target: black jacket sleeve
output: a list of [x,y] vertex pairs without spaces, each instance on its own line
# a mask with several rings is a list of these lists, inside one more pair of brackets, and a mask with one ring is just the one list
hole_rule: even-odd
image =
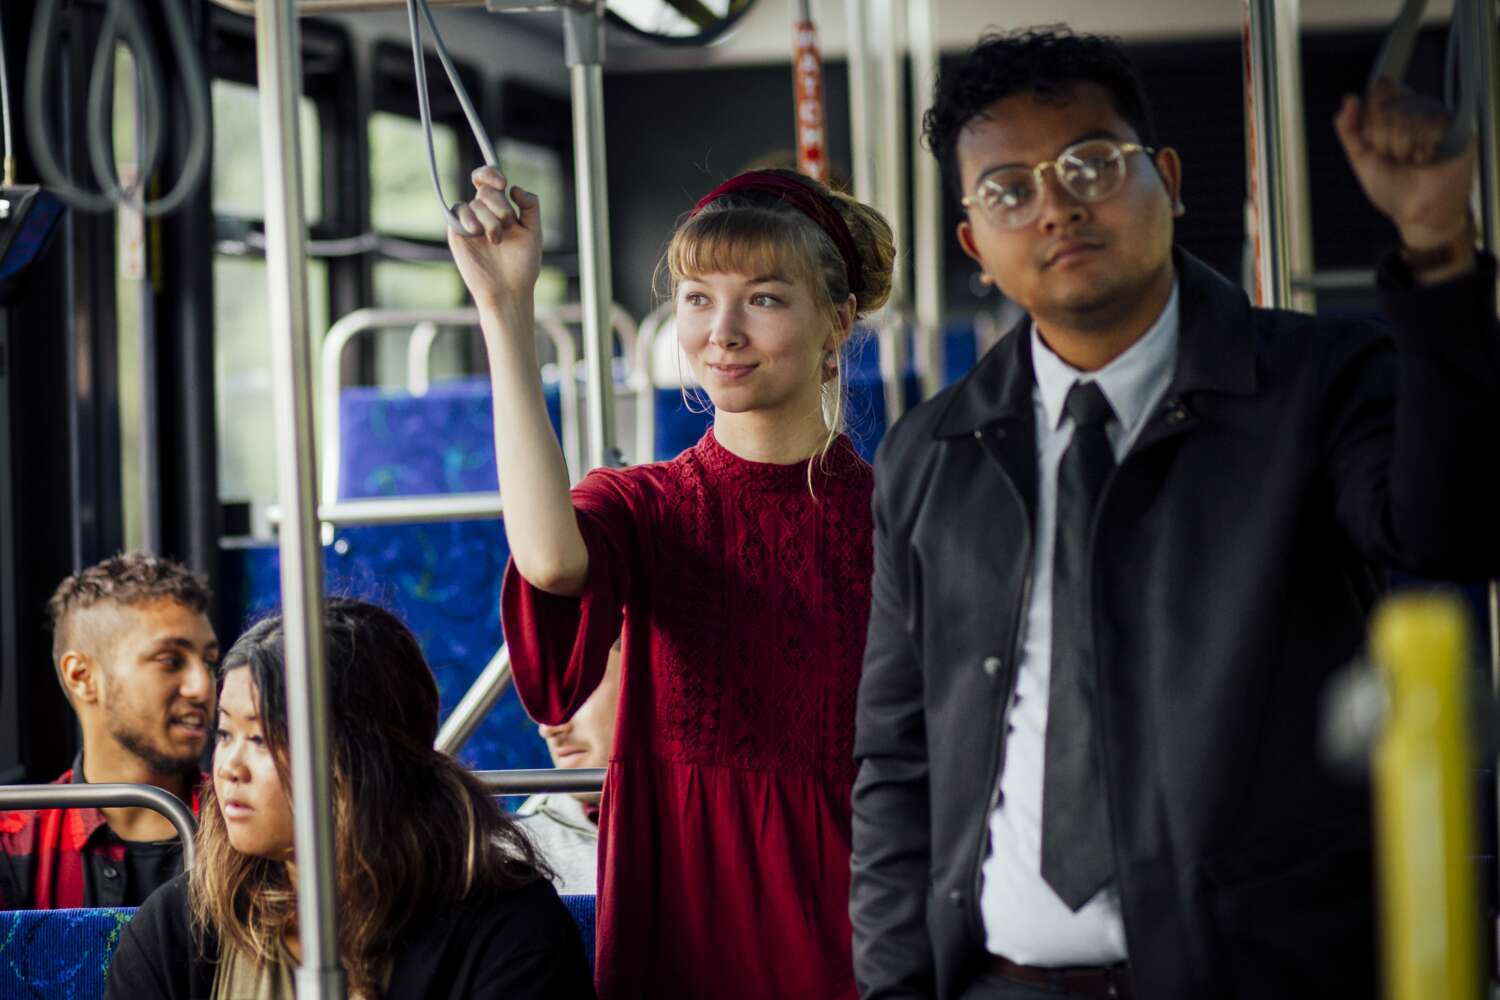
[[907,579],[907,539],[891,532],[886,488],[902,470],[894,429],[877,454],[873,507],[875,558],[872,607],[857,709],[855,749],[858,772],[853,794],[851,905],[855,971],[861,997],[871,1000],[931,996],[935,992],[932,948],[926,923],[930,858],[928,761],[922,669],[912,630],[912,581]]
[[205,980],[204,967],[190,929],[186,875],[180,875],[162,886],[149,897],[132,920],[122,927],[120,942],[111,960],[106,979],[105,1000],[138,1000],[148,997],[164,1000],[199,1000],[208,996],[212,980]]
[[1495,312],[1495,259],[1481,254],[1474,272],[1438,286],[1416,286],[1398,258],[1388,258],[1379,269],[1383,311],[1392,325],[1391,340],[1348,340],[1326,360],[1325,462],[1339,522],[1355,547],[1370,561],[1425,576],[1466,578],[1494,575],[1500,568],[1500,520],[1493,515],[1500,502],[1500,464],[1493,460],[1494,441],[1500,433],[1500,335]]

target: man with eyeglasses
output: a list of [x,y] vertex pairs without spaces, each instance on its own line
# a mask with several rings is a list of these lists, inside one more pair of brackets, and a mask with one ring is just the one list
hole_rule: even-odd
[[1172,243],[1185,169],[1175,151],[1155,143],[1144,94],[1129,61],[1113,41],[1055,29],[988,37],[939,80],[924,131],[965,214],[957,238],[989,280],[1030,314],[961,381],[907,415],[885,438],[876,461],[874,601],[857,718],[851,910],[863,998],[1205,997],[1315,998],[1376,995],[1369,792],[1334,780],[1318,765],[1318,703],[1328,677],[1362,647],[1366,617],[1391,566],[1423,575],[1481,577],[1500,569],[1500,464],[1493,459],[1500,419],[1500,333],[1495,326],[1495,260],[1475,253],[1467,200],[1475,154],[1439,162],[1434,154],[1446,114],[1394,90],[1347,100],[1334,123],[1359,184],[1396,227],[1402,245],[1378,272],[1390,334],[1362,323],[1252,308],[1243,292]]

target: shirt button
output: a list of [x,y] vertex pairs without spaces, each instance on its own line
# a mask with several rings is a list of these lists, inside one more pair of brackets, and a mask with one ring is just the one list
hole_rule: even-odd
[[114,879],[118,877],[119,873],[117,868],[111,865],[107,865],[101,870],[104,877],[108,879]]
[[996,677],[999,673],[1003,666],[1003,662],[999,656],[987,656],[982,662],[982,668],[986,675],[992,678]]
[[950,891],[948,895],[949,902],[956,906],[961,906],[963,901],[963,895],[961,891],[956,889]]

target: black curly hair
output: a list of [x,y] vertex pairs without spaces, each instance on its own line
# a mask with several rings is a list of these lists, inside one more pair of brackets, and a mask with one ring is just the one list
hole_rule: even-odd
[[946,183],[955,197],[963,197],[955,146],[962,130],[996,101],[1018,94],[1035,94],[1045,99],[1068,100],[1076,83],[1096,83],[1108,93],[1118,114],[1133,127],[1142,144],[1157,145],[1147,97],[1134,67],[1116,38],[1076,33],[1064,25],[1052,25],[984,35],[960,64],[941,73],[935,83],[933,103],[923,116],[924,141],[939,162]]

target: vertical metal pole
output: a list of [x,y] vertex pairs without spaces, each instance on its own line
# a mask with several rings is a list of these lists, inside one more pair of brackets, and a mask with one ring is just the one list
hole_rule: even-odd
[[1254,228],[1252,246],[1255,259],[1255,299],[1262,307],[1312,309],[1311,293],[1293,293],[1293,275],[1312,273],[1311,232],[1300,74],[1299,0],[1245,0],[1246,113],[1249,194],[1253,205]]
[[339,963],[332,828],[329,712],[322,613],[322,567],[316,507],[317,480],[312,401],[307,285],[306,236],[299,151],[300,44],[295,5],[287,0],[257,0],[257,59],[261,109],[267,268],[271,326],[278,490],[284,514],[280,529],[281,582],[298,892],[298,918],[302,961],[295,975],[298,999],[344,998],[344,979]]
[[[1492,253],[1500,246],[1500,43],[1496,34],[1496,3],[1492,0],[1475,0],[1467,5],[1460,3],[1455,10],[1455,20],[1449,30],[1469,32],[1478,58],[1480,84],[1477,109],[1479,223],[1484,247]],[[1492,692],[1500,698],[1500,580],[1491,580],[1488,589],[1489,646]],[[1495,792],[1498,818],[1500,816],[1500,767],[1494,759],[1486,763],[1497,769]],[[1493,929],[1497,951],[1500,952],[1500,917]],[[1457,19],[1459,14],[1468,14],[1471,23],[1460,24]],[[1496,850],[1498,845],[1490,844],[1490,850]]]
[[872,137],[868,48],[869,44],[865,14],[866,0],[846,0],[848,79],[850,103],[851,167],[854,196],[866,202],[873,202],[876,197],[876,172],[874,146]]
[[602,78],[604,0],[599,0],[587,9],[565,8],[564,13],[567,63],[571,79],[575,169],[588,418],[588,468],[622,465],[617,439],[613,368],[613,344],[611,315],[612,291]]
[[908,311],[908,284],[904,271],[909,254],[906,238],[906,162],[903,143],[899,137],[905,134],[904,65],[898,0],[875,0],[870,6],[874,12],[872,37],[878,50],[877,73],[874,89],[879,95],[879,105],[869,119],[873,126],[878,115],[878,129],[872,127],[866,136],[883,135],[888,139],[873,145],[870,155],[875,171],[871,202],[884,215],[892,227],[897,253],[889,303],[876,322],[878,326],[879,365],[882,378],[887,426],[894,423],[904,410],[904,377],[907,366],[906,318]]
[[931,97],[931,87],[937,76],[938,58],[933,0],[908,0],[908,31],[912,85],[911,99],[913,187],[913,208],[911,250],[915,329],[915,354],[923,398],[929,398],[941,388],[945,376],[942,316],[943,282],[942,183],[936,159],[922,147],[920,121]]
[[907,212],[907,165],[903,137],[906,133],[908,107],[904,91],[904,55],[902,11],[899,0],[878,0],[870,6],[875,12],[875,29],[873,33],[878,49],[879,134],[886,140],[874,144],[873,154],[876,166],[876,205],[892,226],[898,251],[891,296],[892,313],[903,313],[908,303],[909,285],[904,272],[908,255]]

